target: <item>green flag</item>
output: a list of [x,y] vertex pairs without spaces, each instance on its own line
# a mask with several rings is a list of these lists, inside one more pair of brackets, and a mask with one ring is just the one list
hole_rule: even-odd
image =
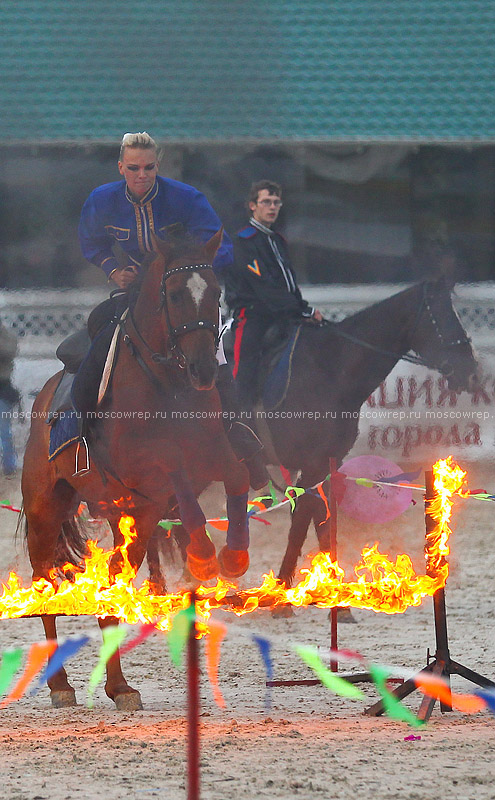
[[383,704],[385,711],[389,717],[405,722],[414,727],[419,728],[425,723],[417,717],[392,694],[388,689],[386,685],[386,681],[389,676],[388,671],[380,665],[374,664],[369,664],[369,671],[374,682],[382,698]]
[[104,677],[107,662],[116,651],[127,635],[127,628],[115,625],[102,629],[103,642],[100,648],[99,660],[92,673],[89,680],[87,706],[92,709],[93,703],[93,695],[96,687]]
[[268,488],[273,505],[277,505],[278,503],[278,499],[274,489],[272,480],[270,479],[268,483]]
[[373,488],[375,484],[373,480],[366,478],[356,478],[355,481],[356,484],[362,486],[369,488]]
[[0,669],[0,696],[2,696],[8,689],[16,672],[17,672],[21,665],[23,658],[23,648],[20,647],[10,650],[3,651]]
[[362,691],[353,684],[334,673],[329,670],[322,662],[315,647],[303,645],[295,645],[294,648],[303,661],[311,667],[317,676],[325,686],[338,695],[354,699],[364,699],[364,695]]
[[195,609],[192,602],[188,607],[181,610],[173,617],[171,628],[167,635],[169,649],[171,660],[178,668],[182,668],[182,655],[189,636],[191,626],[195,620]]
[[291,495],[291,492],[295,494],[296,499],[301,495],[305,493],[305,489],[300,487],[292,486],[288,486],[285,492],[285,495],[289,501],[291,506],[291,510],[294,511],[296,503],[294,499]]

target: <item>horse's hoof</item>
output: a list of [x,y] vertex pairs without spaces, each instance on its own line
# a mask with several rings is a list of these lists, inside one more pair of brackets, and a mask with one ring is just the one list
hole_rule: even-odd
[[201,582],[207,581],[218,576],[219,572],[219,563],[216,556],[206,559],[200,559],[188,553],[187,558],[187,567],[193,578]]
[[[350,607],[343,607],[337,606],[337,622],[340,624],[357,624],[357,620],[355,618],[352,614]],[[329,612],[328,619],[331,619],[331,612]]]
[[200,584],[197,579],[193,576],[187,566],[188,565],[184,565],[182,573],[178,581],[177,591],[181,592],[190,591],[197,588]]
[[289,618],[294,616],[294,611],[291,604],[285,604],[274,607],[271,613],[272,617],[277,618]]
[[167,595],[167,588],[164,582],[158,581],[150,580],[149,585],[149,591],[152,596],[160,597]]
[[52,707],[56,708],[73,707],[77,705],[76,697],[74,689],[67,690],[59,690],[51,691],[50,695]]
[[143,706],[140,693],[136,691],[118,694],[114,698],[115,706],[118,711],[136,711],[143,710]]
[[224,546],[220,552],[218,558],[221,574],[227,578],[236,578],[242,576],[247,570],[249,566],[249,555],[247,550],[231,550],[228,546]]

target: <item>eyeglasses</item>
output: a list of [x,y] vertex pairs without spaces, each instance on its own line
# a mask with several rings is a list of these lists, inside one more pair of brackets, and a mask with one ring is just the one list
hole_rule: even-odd
[[276,208],[281,208],[283,204],[281,200],[277,199],[276,200],[272,200],[265,198],[266,199],[259,200],[258,203],[259,204],[266,207],[273,205]]

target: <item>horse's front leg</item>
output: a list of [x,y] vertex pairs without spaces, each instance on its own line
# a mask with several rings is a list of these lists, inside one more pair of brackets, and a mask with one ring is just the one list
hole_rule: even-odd
[[[62,667],[47,681],[50,691],[51,704],[55,708],[71,707],[77,705],[76,697],[74,688],[69,683],[65,669]],[[42,620],[47,640],[57,640],[56,623],[56,616],[51,616],[43,615]]]
[[187,567],[194,578],[200,581],[205,581],[217,576],[219,572],[219,566],[216,556],[215,546],[206,532],[206,519],[200,507],[191,484],[188,478],[183,470],[178,470],[170,475],[178,505],[180,518],[183,526],[189,536],[189,542],[186,549],[187,557]]
[[160,561],[160,546],[159,537],[166,535],[161,527],[157,527],[149,539],[146,555],[149,573],[150,590],[154,595],[159,596],[165,595],[167,590],[165,577],[163,573]]
[[[114,701],[118,710],[129,711],[142,710],[142,705],[140,692],[129,685],[123,675],[121,665],[120,656],[118,651],[107,661],[105,691],[108,697]],[[136,529],[138,534],[132,541],[127,550],[127,556],[130,564],[136,573],[144,558],[149,540],[161,516],[154,508],[142,511],[137,510],[133,511]],[[114,536],[114,547],[123,545],[123,537],[118,524],[118,520],[111,520],[110,522]],[[110,562],[110,575],[115,575],[120,572],[122,563],[121,553],[117,552]],[[102,630],[109,626],[120,624],[117,617],[107,617],[98,620],[99,625]]]
[[[326,520],[327,507],[320,496],[307,492],[298,497],[292,516],[287,546],[278,577],[287,587],[291,586],[293,581],[298,559],[301,554],[302,548],[305,541],[310,523],[314,520],[321,550],[328,550],[330,539],[329,521]],[[311,469],[303,469],[297,485],[304,488],[313,486],[321,481],[327,467],[327,461],[315,456]]]
[[247,507],[249,484],[249,474],[245,464],[234,459],[228,465],[228,469],[224,474],[223,480],[226,492],[228,525],[226,543],[219,553],[218,558],[221,574],[227,578],[237,578],[244,574],[249,566],[249,524],[247,514]]
[[292,514],[291,525],[288,538],[288,542],[279,573],[279,579],[289,588],[292,584],[298,559],[301,554],[302,547],[306,538],[309,526],[313,516],[314,509],[313,504],[314,498],[307,494],[303,494],[297,499],[294,511]]
[[[105,686],[105,691],[108,697],[114,701],[117,709],[123,711],[131,711],[142,710],[143,707],[139,691],[131,687],[124,678],[122,671],[120,657],[118,649],[109,660],[106,667],[107,678]],[[107,617],[98,620],[99,625],[102,630],[110,626],[114,626],[119,624],[119,620],[114,617]]]

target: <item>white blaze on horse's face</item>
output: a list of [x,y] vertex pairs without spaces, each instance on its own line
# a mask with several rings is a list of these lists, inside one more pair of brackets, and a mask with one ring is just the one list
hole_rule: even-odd
[[208,283],[199,273],[195,272],[193,276],[188,279],[186,286],[189,290],[198,311],[204,296]]

